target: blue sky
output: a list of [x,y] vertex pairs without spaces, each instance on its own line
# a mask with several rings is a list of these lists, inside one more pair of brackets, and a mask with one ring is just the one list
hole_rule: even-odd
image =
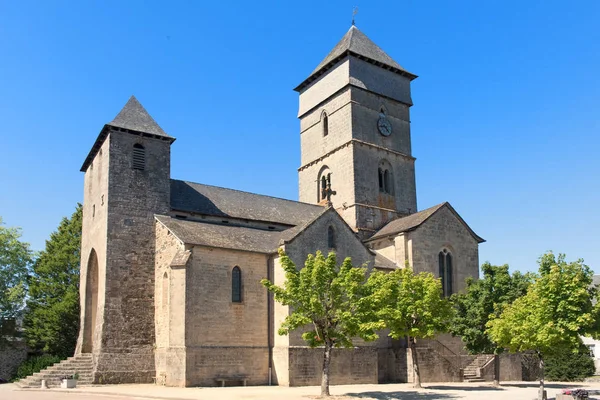
[[600,105],[600,2],[594,1],[358,1],[249,2],[57,1],[0,1],[0,146],[0,213],[7,225],[23,227],[23,238],[40,250],[63,216],[70,215],[83,196],[83,174],[78,171],[101,128],[115,116],[133,93],[166,131],[178,139],[172,147],[172,177],[297,200],[297,170],[300,160],[296,94],[292,89],[305,78],[349,29],[353,5],[358,5],[357,26],[402,66],[420,77],[413,82],[412,135],[416,163],[419,210],[447,200],[487,242],[480,246],[480,262],[509,263],[512,270],[535,270],[537,257],[547,250],[566,253],[568,259],[582,258],[600,274],[600,260],[597,229],[600,225],[599,157]]

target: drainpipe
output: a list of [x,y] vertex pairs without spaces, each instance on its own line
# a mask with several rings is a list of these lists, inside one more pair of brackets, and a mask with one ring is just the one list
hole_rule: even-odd
[[[267,313],[268,351],[268,385],[271,386],[272,384],[272,361],[273,355],[272,332],[272,296],[271,292],[267,291]],[[267,279],[272,282],[273,256],[268,255],[267,258]]]

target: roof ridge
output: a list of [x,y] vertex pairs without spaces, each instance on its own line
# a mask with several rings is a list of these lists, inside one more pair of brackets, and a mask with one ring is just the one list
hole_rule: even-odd
[[221,186],[213,185],[202,183],[170,178],[171,181],[177,181],[189,184],[201,185],[236,192],[245,193],[258,196],[266,197],[279,200],[300,204],[321,208],[324,206],[316,204],[308,203],[274,196],[256,193],[242,190],[229,188]]

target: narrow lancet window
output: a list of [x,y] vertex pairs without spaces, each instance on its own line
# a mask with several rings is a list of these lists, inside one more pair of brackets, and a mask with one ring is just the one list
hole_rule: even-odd
[[324,112],[323,111],[322,118],[323,136],[327,136],[328,134],[329,129],[328,124],[328,117],[326,113]]
[[329,226],[328,229],[328,247],[330,250],[334,250],[336,249],[335,238],[335,234],[334,230],[332,226]]
[[242,303],[242,277],[240,268],[236,266],[232,271],[232,302],[238,303]]
[[144,171],[145,167],[145,148],[140,144],[135,144],[133,147],[133,164],[132,162],[133,169],[140,170]]
[[443,295],[446,297],[450,296],[453,292],[453,272],[452,255],[445,249],[438,254],[439,267],[439,276],[441,280],[442,285]]

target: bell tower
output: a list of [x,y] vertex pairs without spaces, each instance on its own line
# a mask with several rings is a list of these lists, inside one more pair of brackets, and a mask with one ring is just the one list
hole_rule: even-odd
[[353,25],[341,40],[309,76],[295,89],[299,94],[299,112],[301,140],[301,165],[299,169],[299,201],[325,204],[328,184],[337,194],[331,197],[331,202],[349,225],[357,231],[362,238],[367,238],[386,223],[396,218],[417,212],[414,159],[411,152],[411,143],[409,110],[412,105],[410,84],[417,76],[405,70]]

